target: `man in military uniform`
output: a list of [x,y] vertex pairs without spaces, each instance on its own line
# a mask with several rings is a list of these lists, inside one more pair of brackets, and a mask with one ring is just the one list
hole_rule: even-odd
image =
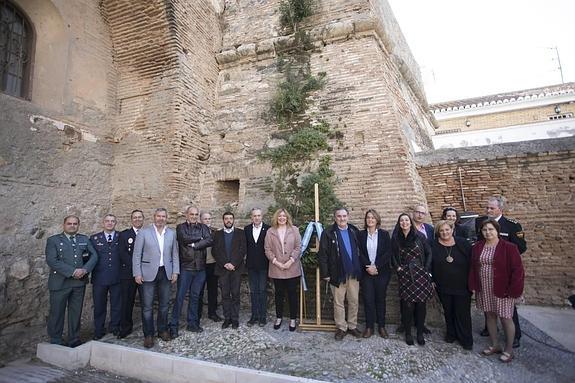
[[[518,248],[521,255],[526,251],[527,247],[522,227],[520,223],[513,219],[503,216],[503,211],[505,204],[505,199],[500,196],[498,197],[492,197],[488,199],[486,209],[486,215],[478,217],[476,220],[476,229],[478,240],[484,239],[479,229],[482,222],[489,218],[495,219],[500,224],[500,238],[511,242],[518,246]],[[520,347],[521,330],[518,317],[517,308],[514,309],[513,320],[516,328],[515,337],[512,347],[516,348]],[[486,326],[481,332],[481,336],[489,336]]]
[[94,339],[97,340],[102,338],[106,334],[105,326],[108,302],[108,294],[110,297],[110,320],[109,329],[115,336],[119,336],[120,332],[121,308],[121,295],[120,272],[121,267],[119,247],[119,234],[114,230],[117,222],[115,215],[109,214],[103,218],[103,231],[91,236],[90,240],[98,255],[98,261],[92,273],[94,312]]
[[88,275],[96,265],[98,257],[87,236],[78,233],[80,222],[79,217],[71,215],[64,218],[63,232],[48,238],[45,251],[47,264],[50,268],[48,283],[50,294],[50,304],[47,327],[49,337],[52,344],[64,344],[62,338],[66,307],[68,308],[68,346],[75,347],[81,344],[79,335],[82,309]]
[[132,269],[132,259],[135,240],[139,230],[143,227],[144,221],[144,216],[142,211],[137,209],[131,212],[131,221],[132,227],[121,232],[119,238],[119,247],[121,266],[120,273],[121,295],[121,321],[119,338],[123,338],[129,335],[133,329],[133,311],[136,293],[138,286],[133,278]]

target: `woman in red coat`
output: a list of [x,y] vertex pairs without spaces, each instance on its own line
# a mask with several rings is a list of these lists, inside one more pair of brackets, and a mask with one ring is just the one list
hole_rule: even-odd
[[[510,242],[499,239],[500,226],[496,220],[488,219],[481,223],[480,229],[485,239],[479,241],[473,246],[469,280],[469,288],[476,293],[477,307],[486,313],[486,323],[492,345],[481,353],[486,356],[501,353],[500,360],[506,363],[513,359],[512,347],[515,331],[515,327],[512,319],[515,300],[522,295],[524,283],[524,271],[519,251],[516,245]],[[498,344],[497,331],[497,317],[500,318],[506,339],[504,351]]]

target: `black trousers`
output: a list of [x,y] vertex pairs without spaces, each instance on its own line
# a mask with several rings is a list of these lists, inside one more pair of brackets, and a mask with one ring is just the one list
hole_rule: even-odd
[[110,285],[101,285],[93,284],[94,322],[94,335],[100,337],[106,334],[105,326],[108,304],[108,294],[110,297],[110,319],[108,331],[116,333],[120,331],[121,315],[121,283]]
[[275,291],[275,298],[276,318],[283,318],[283,313],[284,299],[287,293],[290,317],[293,320],[297,319],[299,299],[297,292],[297,287],[300,280],[300,276],[292,278],[284,279],[273,279]]
[[513,320],[515,327],[515,339],[520,339],[522,335],[520,326],[518,314],[516,306],[514,306],[513,319]]
[[364,300],[364,304],[366,321],[366,328],[374,329],[374,323],[377,321],[379,328],[385,327],[386,301],[387,288],[391,277],[391,271],[386,271],[375,276],[369,275],[364,275],[361,282],[361,287]]
[[120,331],[121,335],[126,336],[132,332],[133,328],[133,311],[135,300],[136,293],[138,290],[138,286],[135,282],[134,277],[129,279],[121,279],[121,318]]
[[224,275],[219,276],[218,279],[222,295],[222,302],[224,319],[235,321],[239,321],[240,295],[241,271],[228,271],[226,270]]
[[451,295],[453,294],[438,293],[443,308],[446,325],[446,329],[447,337],[458,340],[461,345],[465,347],[471,347],[473,342],[471,316],[470,312],[471,308],[471,295]]
[[411,335],[412,320],[415,318],[415,322],[417,333],[418,335],[422,335],[425,321],[426,313],[426,302],[410,302],[402,301],[402,322],[404,326],[406,335]]
[[207,289],[208,309],[208,317],[216,315],[217,308],[218,286],[218,277],[215,273],[215,269],[216,263],[207,263],[205,268],[206,274],[206,280],[203,288],[200,293],[198,304],[198,321],[202,315],[203,306],[204,290]]

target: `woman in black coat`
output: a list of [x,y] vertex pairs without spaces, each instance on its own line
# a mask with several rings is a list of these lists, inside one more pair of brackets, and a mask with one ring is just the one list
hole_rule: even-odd
[[432,268],[433,280],[443,308],[446,325],[446,332],[445,341],[451,343],[457,340],[464,349],[471,350],[473,343],[471,320],[471,293],[468,287],[468,280],[471,258],[471,247],[466,239],[453,235],[454,225],[452,221],[442,220],[435,225],[435,241],[432,246]]
[[392,241],[392,266],[398,272],[399,294],[403,309],[401,315],[405,331],[405,340],[408,345],[413,345],[414,341],[411,333],[412,319],[415,311],[417,334],[417,341],[420,346],[425,344],[423,333],[426,311],[426,302],[432,297],[433,291],[431,283],[431,263],[432,257],[430,247],[425,237],[417,231],[410,216],[403,212],[398,218]]
[[454,225],[453,232],[453,237],[460,237],[466,239],[470,245],[474,243],[476,239],[474,228],[470,228],[465,226],[460,223],[461,218],[458,212],[455,208],[451,207],[446,207],[442,212],[441,220],[451,221]]
[[375,209],[370,209],[365,213],[364,224],[364,230],[360,231],[358,235],[358,245],[360,252],[360,259],[363,269],[363,276],[361,282],[361,286],[364,302],[366,322],[366,326],[362,337],[367,338],[372,336],[374,332],[374,324],[377,319],[378,326],[378,334],[383,338],[387,338],[388,334],[385,329],[386,297],[387,289],[391,275],[391,242],[388,232],[380,228],[381,224],[381,218]]

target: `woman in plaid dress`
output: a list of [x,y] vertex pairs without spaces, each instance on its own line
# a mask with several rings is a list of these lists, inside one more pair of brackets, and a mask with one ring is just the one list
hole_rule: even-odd
[[399,294],[402,301],[403,312],[401,314],[402,320],[405,330],[405,340],[408,345],[413,345],[414,341],[411,332],[413,315],[415,311],[417,334],[417,341],[420,346],[425,344],[423,333],[426,311],[426,301],[430,299],[433,292],[430,273],[432,256],[429,245],[424,237],[417,232],[409,215],[403,212],[398,218],[392,243],[393,256],[392,263],[398,274],[399,288]]
[[[499,239],[500,226],[495,219],[487,219],[481,223],[480,229],[484,239],[477,242],[472,249],[472,257],[469,278],[469,288],[476,293],[477,307],[486,313],[486,323],[492,345],[481,353],[486,356],[501,353],[500,360],[506,363],[513,359],[512,347],[515,331],[515,327],[512,319],[515,301],[523,293],[524,272],[520,255],[517,246],[511,242]],[[497,334],[497,318],[500,318],[505,335],[506,341],[504,350],[499,346]]]

